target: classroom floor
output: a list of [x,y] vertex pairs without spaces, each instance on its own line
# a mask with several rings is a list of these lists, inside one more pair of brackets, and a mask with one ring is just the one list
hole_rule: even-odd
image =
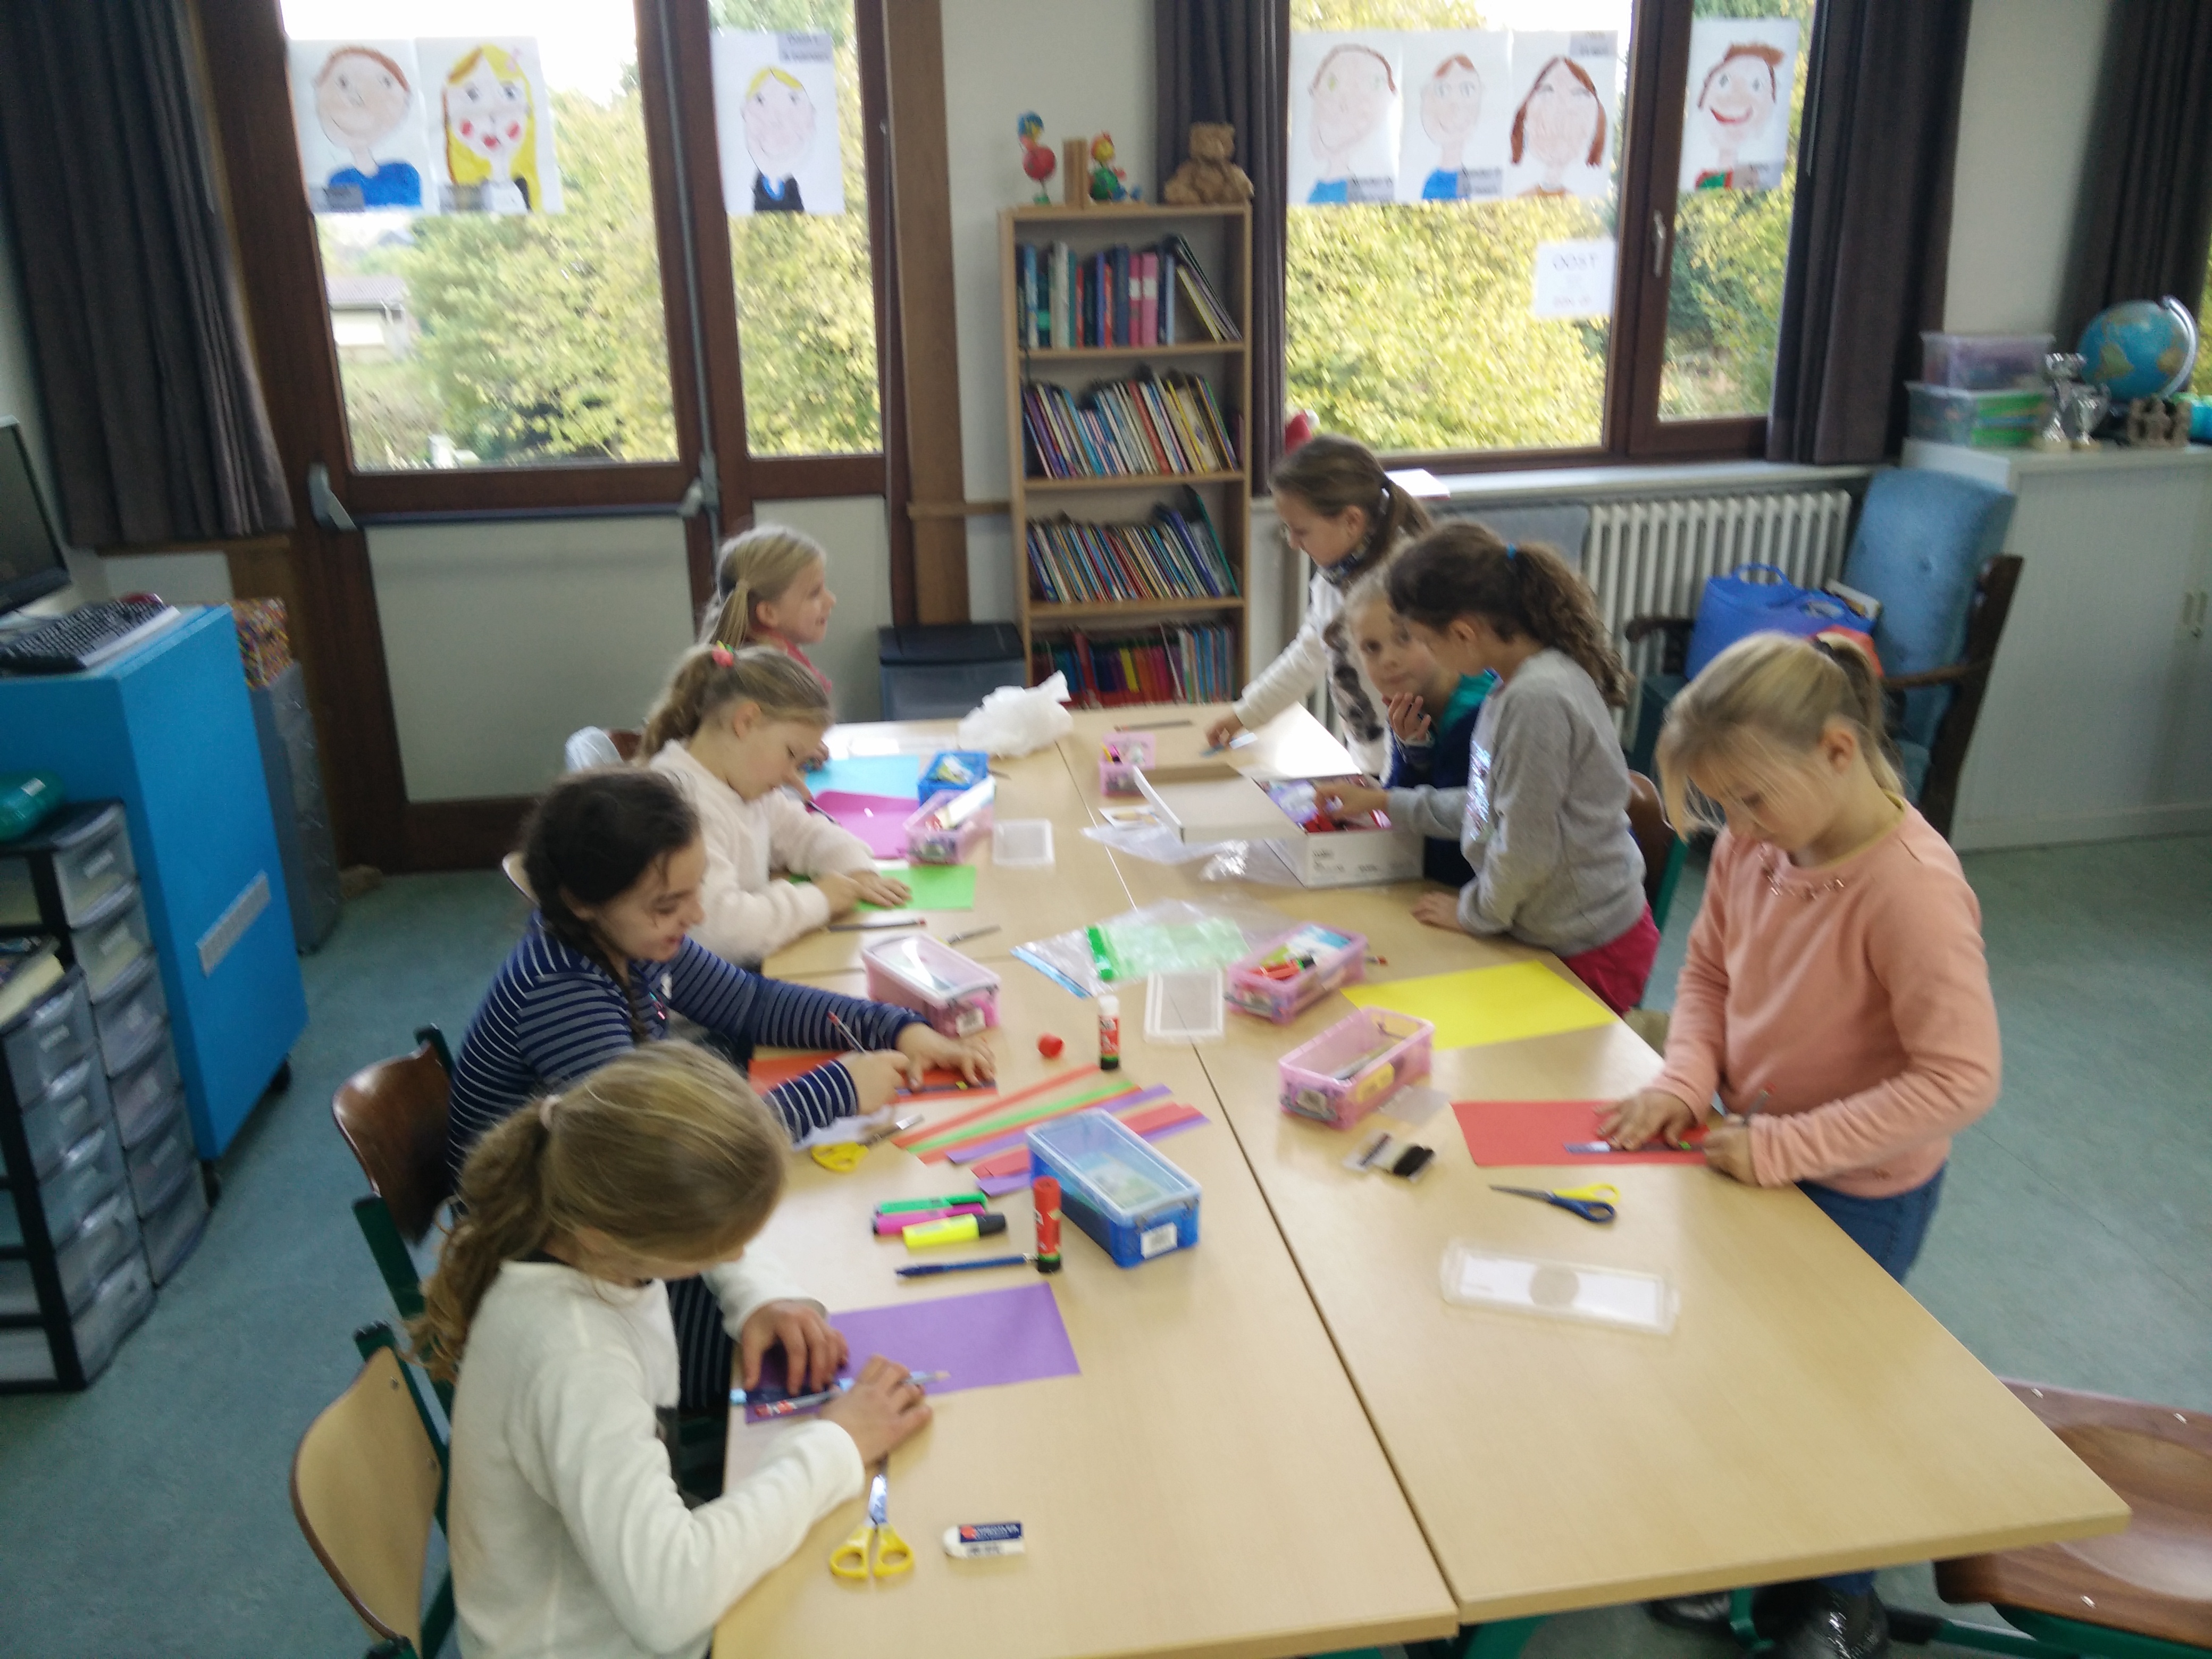
[[[300,1431],[356,1370],[349,1332],[391,1312],[348,1209],[361,1177],[327,1117],[330,1093],[358,1065],[404,1048],[416,1024],[438,1022],[457,1040],[521,920],[511,888],[489,873],[400,878],[354,903],[325,949],[304,961],[311,1012],[288,1096],[265,1103],[222,1164],[223,1194],[202,1243],[97,1386],[83,1395],[0,1399],[0,1650],[19,1659],[76,1659],[84,1654],[357,1656],[367,1640],[300,1537],[287,1498],[289,1463]],[[1970,855],[2004,1034],[2007,1080],[1999,1109],[1959,1139],[1943,1205],[1911,1288],[1962,1341],[1998,1373],[2212,1410],[2212,1249],[2204,1234],[2212,1158],[2202,1058],[2212,1049],[2212,837]],[[1555,1619],[1528,1644],[1529,1659],[1723,1655],[1729,1644],[1662,1629],[1633,1607]],[[1650,1001],[1668,1002],[1698,892],[1694,868],[1678,895]],[[1925,1567],[1883,1574],[1882,1591],[1893,1603],[1939,1609]]]

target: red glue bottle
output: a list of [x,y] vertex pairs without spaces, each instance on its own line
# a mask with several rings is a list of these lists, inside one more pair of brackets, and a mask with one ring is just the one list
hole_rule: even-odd
[[1060,1270],[1060,1241],[1061,1192],[1058,1182],[1051,1176],[1039,1176],[1033,1182],[1032,1193],[1036,1217],[1036,1253],[1035,1266],[1040,1273],[1055,1273]]
[[1117,996],[1108,994],[1097,998],[1099,1068],[1103,1073],[1119,1070],[1121,1061],[1120,1003]]

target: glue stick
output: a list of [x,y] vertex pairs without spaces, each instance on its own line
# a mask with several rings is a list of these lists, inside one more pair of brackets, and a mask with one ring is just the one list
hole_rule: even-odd
[[1036,1249],[1035,1265],[1039,1273],[1054,1274],[1060,1270],[1060,1241],[1061,1192],[1058,1182],[1051,1176],[1038,1176],[1033,1182],[1032,1192],[1036,1221]]
[[1118,996],[1100,995],[1097,1000],[1098,1021],[1099,1069],[1103,1072],[1117,1071],[1120,1066],[1120,1007]]

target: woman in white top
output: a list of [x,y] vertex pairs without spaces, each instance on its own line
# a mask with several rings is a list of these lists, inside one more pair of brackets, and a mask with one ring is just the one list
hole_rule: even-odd
[[1274,506],[1288,544],[1317,567],[1310,582],[1306,618],[1297,635],[1246,689],[1230,713],[1209,727],[1208,742],[1218,747],[1243,730],[1259,727],[1306,696],[1326,678],[1347,745],[1369,775],[1382,778],[1389,764],[1389,732],[1382,714],[1384,702],[1366,678],[1342,617],[1344,594],[1357,580],[1382,570],[1409,538],[1431,527],[1431,519],[1420,504],[1387,476],[1380,460],[1356,440],[1319,433],[1280,460],[1270,478]]
[[[771,647],[731,648],[714,643],[686,652],[647,720],[638,756],[683,787],[701,817],[708,864],[700,894],[706,918],[690,933],[704,947],[735,963],[753,967],[788,943],[866,902],[896,908],[911,896],[906,885],[878,874],[868,846],[826,817],[811,811],[785,787],[800,785],[804,764],[817,751],[832,717],[828,697],[817,678],[799,662]],[[811,876],[805,885],[774,879],[778,872]]]
[[847,1358],[845,1340],[769,1262],[740,1259],[781,1195],[787,1141],[772,1115],[733,1069],[690,1045],[670,1042],[644,1046],[502,1121],[476,1146],[459,1178],[463,1206],[413,1330],[417,1352],[435,1376],[455,1376],[447,1517],[459,1642],[467,1659],[697,1659],[723,1613],[795,1549],[813,1523],[860,1491],[866,1468],[923,1427],[931,1411],[902,1366],[872,1358],[848,1393],[775,1437],[753,1474],[696,1510],[685,1506],[660,1429],[677,1401],[678,1356],[663,1281],[703,1273],[720,1295],[748,1388],[757,1382],[765,1352],[780,1344],[793,1387],[824,1388]]

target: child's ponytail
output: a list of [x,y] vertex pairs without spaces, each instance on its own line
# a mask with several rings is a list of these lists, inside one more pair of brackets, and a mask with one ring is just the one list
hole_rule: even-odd
[[695,647],[680,659],[666,688],[647,717],[635,760],[642,763],[671,743],[688,741],[718,711],[745,701],[758,704],[768,718],[829,726],[833,718],[828,696],[818,680],[794,659],[770,646],[733,650],[719,643]]
[[456,1220],[443,1245],[438,1267],[424,1288],[425,1312],[410,1326],[415,1355],[434,1376],[451,1380],[462,1360],[471,1323],[503,1266],[588,1228],[629,1255],[681,1261],[732,1259],[765,1223],[782,1189],[787,1139],[766,1105],[727,1062],[689,1043],[663,1041],[616,1059],[556,1094],[526,1104],[489,1131],[471,1152],[459,1178]]
[[787,526],[763,525],[731,538],[723,544],[718,556],[715,595],[702,618],[698,641],[701,645],[720,644],[734,650],[753,641],[759,628],[754,610],[760,602],[776,603],[801,575],[817,564],[826,565],[827,550],[815,539]]
[[1377,556],[1389,556],[1402,540],[1431,529],[1432,521],[1420,502],[1389,477],[1378,457],[1353,439],[1333,434],[1317,434],[1279,460],[1270,477],[1270,489],[1296,496],[1324,517],[1333,518],[1355,507],[1367,514],[1369,532],[1360,548],[1343,563],[1348,575],[1376,568]]
[[1607,706],[1622,707],[1630,696],[1630,678],[1608,635],[1590,590],[1559,553],[1542,544],[1509,544],[1486,525],[1455,520],[1423,534],[1391,564],[1387,579],[1392,605],[1410,621],[1440,633],[1458,618],[1479,615],[1505,640],[1526,637],[1571,657],[1589,676]]

